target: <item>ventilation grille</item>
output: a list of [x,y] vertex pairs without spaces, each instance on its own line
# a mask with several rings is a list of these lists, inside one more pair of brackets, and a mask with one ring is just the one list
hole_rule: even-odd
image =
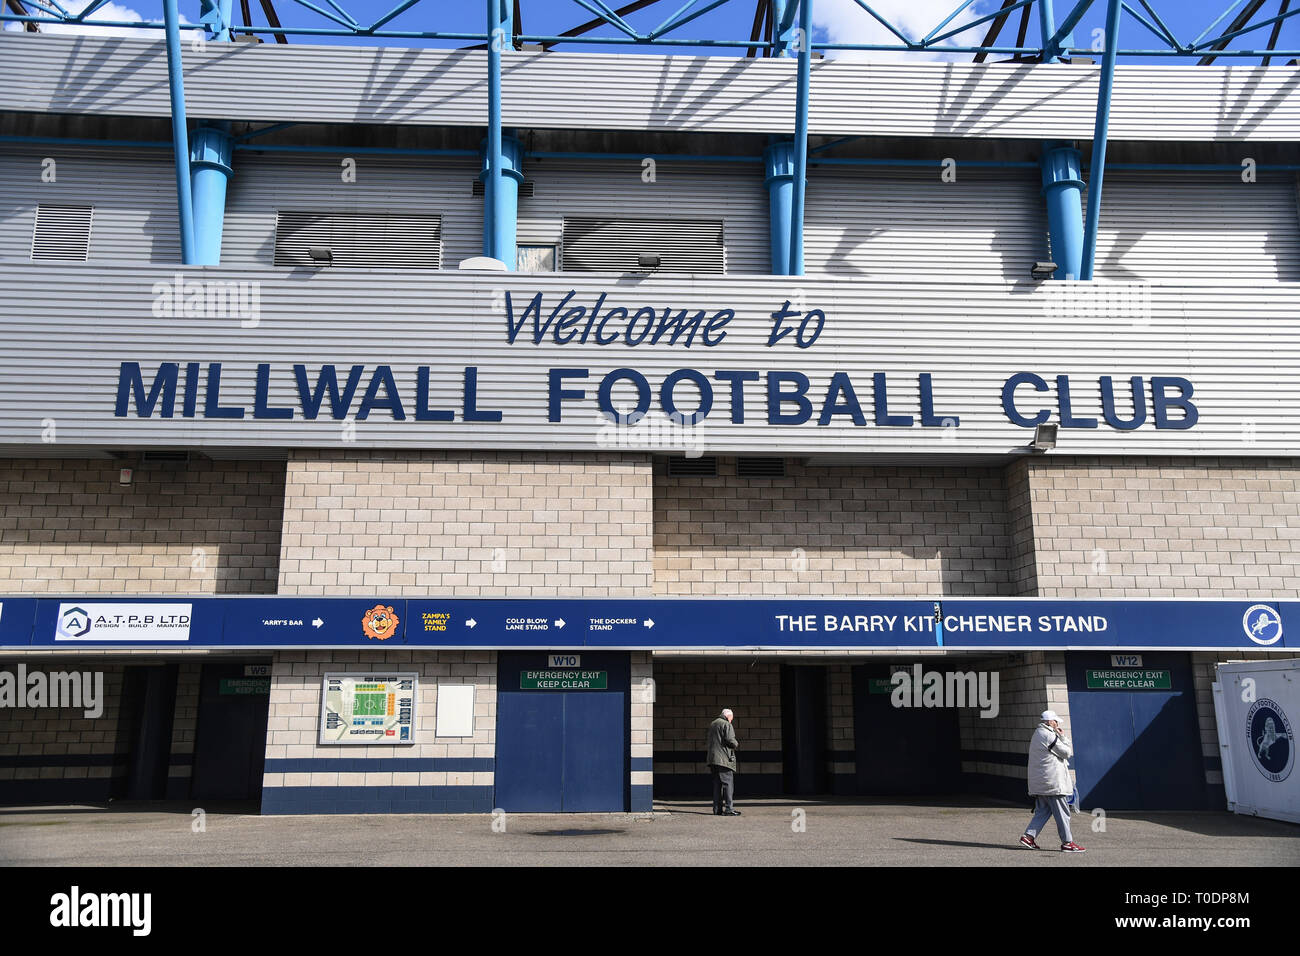
[[702,456],[694,458],[676,457],[668,459],[668,474],[673,477],[717,477],[717,458],[710,456]]
[[[534,181],[530,180],[525,180],[518,185],[518,194],[519,198],[532,198],[534,194]],[[483,181],[476,179],[472,183],[472,195],[476,197],[483,197],[485,194],[485,185]]]
[[722,274],[726,272],[723,222],[710,220],[611,220],[565,217],[563,229],[562,269],[574,271],[596,271],[626,273],[651,271],[639,265],[638,259],[642,254],[661,256],[657,272]]
[[31,260],[66,260],[87,261],[89,242],[93,216],[93,206],[73,205],[51,205],[41,204],[37,207],[31,251]]
[[739,457],[736,464],[738,477],[759,478],[778,478],[785,477],[785,459],[778,457]]
[[326,264],[312,259],[308,251],[311,246],[327,247],[333,253],[328,265],[338,267],[439,269],[441,256],[441,216],[428,214],[337,214],[280,210],[277,215],[274,265],[279,266],[300,266],[319,267]]

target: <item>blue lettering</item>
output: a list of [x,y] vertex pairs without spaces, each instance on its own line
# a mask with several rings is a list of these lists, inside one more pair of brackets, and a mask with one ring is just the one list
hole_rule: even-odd
[[[381,365],[376,368],[369,383],[356,416],[356,421],[362,421],[367,419],[372,409],[385,408],[389,410],[394,421],[401,421],[407,418],[400,399],[391,369],[388,365]],[[386,396],[382,400],[377,397],[381,385]]]
[[306,420],[313,420],[317,418],[326,391],[328,391],[331,403],[331,415],[336,420],[344,420],[347,416],[354,395],[364,369],[364,365],[355,365],[351,367],[345,388],[340,396],[335,365],[323,365],[319,373],[316,389],[313,393],[308,386],[305,365],[295,364],[294,369],[301,406]]
[[1126,421],[1119,418],[1116,411],[1113,381],[1111,376],[1101,376],[1100,381],[1103,416],[1107,424],[1114,428],[1122,430],[1135,430],[1145,423],[1147,415],[1143,378],[1139,376],[1130,377],[1130,386],[1134,415],[1132,419]]
[[221,363],[210,363],[208,367],[207,384],[205,399],[204,417],[220,419],[243,419],[246,410],[242,407],[221,407],[220,402],[220,389]]
[[[721,343],[726,335],[725,327],[735,316],[735,312],[729,309],[725,309],[717,312],[711,317],[706,325],[702,338],[704,344],[711,347]],[[716,338],[711,338],[710,334],[717,329],[718,333]]]
[[730,383],[730,396],[731,422],[738,424],[743,424],[745,420],[744,399],[744,381],[757,381],[761,378],[759,372],[753,371],[722,370],[715,372],[713,377],[717,380]]
[[293,408],[281,407],[273,408],[269,407],[269,389],[270,363],[259,363],[257,367],[253,419],[276,419],[280,420],[293,418]]
[[[865,426],[866,421],[849,375],[843,372],[836,372],[832,378],[818,420],[818,426],[830,425],[834,414],[849,414],[856,426]],[[842,393],[844,397],[843,403],[837,400]]]
[[465,367],[464,388],[464,421],[469,422],[501,422],[503,413],[499,410],[488,410],[478,411],[477,406],[477,385],[478,367]]
[[914,423],[911,415],[890,415],[888,411],[887,382],[886,373],[878,372],[873,375],[873,393],[875,416],[875,425],[880,426],[910,426]]
[[[1199,412],[1190,400],[1194,391],[1192,383],[1187,379],[1179,377],[1151,377],[1154,421],[1157,429],[1190,429],[1198,422]],[[1184,415],[1182,419],[1175,420],[1168,418],[1168,410],[1171,405],[1183,410]],[[1179,389],[1180,394],[1175,398],[1165,394],[1165,389],[1170,387]]]
[[589,373],[587,369],[567,368],[551,368],[548,374],[548,422],[561,422],[562,400],[567,399],[581,399],[585,397],[585,389],[563,389],[563,382],[565,378],[587,378]]
[[[634,369],[621,368],[610,371],[602,380],[598,390],[598,406],[602,413],[618,424],[634,424],[642,419],[650,406],[651,390],[648,382],[642,374]],[[614,384],[623,379],[632,382],[637,391],[637,405],[632,413],[624,415],[613,406],[612,395]]]
[[1022,427],[1035,427],[1048,421],[1050,414],[1046,408],[1041,409],[1033,418],[1026,417],[1019,412],[1015,404],[1015,389],[1023,384],[1030,384],[1037,392],[1047,392],[1049,388],[1044,380],[1036,374],[1028,372],[1021,372],[1013,375],[1005,382],[1002,391],[1002,404],[1006,415],[1011,422]]
[[449,422],[454,419],[454,413],[449,410],[432,410],[428,408],[430,377],[430,370],[428,366],[420,366],[417,370],[416,405],[414,417],[416,421],[430,421]]
[[[697,424],[710,413],[713,402],[713,392],[708,379],[699,371],[692,369],[679,369],[669,374],[662,383],[660,391],[660,402],[665,414],[682,424],[691,425]],[[674,387],[684,379],[689,379],[698,389],[700,398],[697,410],[689,415],[679,412],[674,399]]]
[[941,416],[936,414],[933,409],[932,377],[930,373],[919,373],[918,380],[920,394],[921,422],[922,427],[942,427],[949,426],[956,427],[960,425],[960,416],[953,415]]
[[1075,418],[1072,414],[1068,375],[1060,375],[1056,376],[1060,428],[1098,428],[1098,421],[1094,418]]
[[[812,414],[811,402],[805,397],[810,385],[808,377],[801,372],[791,371],[769,371],[767,375],[767,403],[769,424],[799,425],[808,421]],[[781,411],[782,403],[795,402],[799,408],[798,412],[788,414]],[[788,383],[795,385],[794,391],[784,391],[782,385]]]
[[176,387],[179,369],[178,363],[162,363],[146,397],[140,364],[135,362],[123,362],[120,367],[115,416],[126,417],[130,396],[134,395],[137,417],[146,418],[151,417],[154,408],[161,396],[160,418],[173,418]]

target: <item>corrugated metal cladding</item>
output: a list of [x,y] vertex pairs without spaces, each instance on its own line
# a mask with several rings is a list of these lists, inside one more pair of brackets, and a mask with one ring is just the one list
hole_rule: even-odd
[[[1036,170],[966,170],[958,166],[956,182],[942,183],[937,171],[814,169],[810,171],[805,240],[806,271],[876,277],[955,277],[1020,279],[1047,251],[1045,215]],[[1241,183],[1238,173],[1202,174],[1114,171],[1108,176],[1098,243],[1097,276],[1118,279],[1177,279],[1300,280],[1300,217],[1296,181],[1263,173],[1256,183]],[[343,215],[399,214],[441,216],[442,265],[448,269],[481,252],[482,199],[471,196],[478,165],[475,161],[358,156],[355,181],[343,182],[340,153],[308,157],[237,152],[228,194],[221,261],[227,265],[274,264],[277,211],[300,210]],[[760,164],[658,163],[649,182],[639,161],[575,162],[534,158],[524,164],[535,195],[519,199],[518,241],[522,244],[561,244],[564,218],[598,218],[722,220],[728,274],[770,274],[767,198]],[[174,171],[165,152],[73,148],[12,151],[0,158],[0,244],[0,259],[29,259],[36,206],[42,202],[95,204],[89,261],[176,262]],[[44,183],[39,175],[48,152],[56,161],[57,181]]]
[[1279,280],[1300,282],[1300,209],[1295,178],[1243,183],[1237,171],[1215,175],[1112,172],[1105,178],[1095,275],[1113,279],[1184,280],[1223,278],[1246,282]]
[[956,182],[941,182],[938,170],[923,172],[884,171],[832,172],[814,169],[809,179],[805,232],[805,259],[807,271],[872,276],[1022,278],[1047,249],[1046,217],[1036,175],[986,171],[958,171]]
[[[619,272],[624,273],[654,271],[669,273],[725,274],[726,270],[724,232],[722,220],[653,220],[618,218],[567,218],[563,220],[562,269],[568,271]],[[652,259],[653,265],[641,260]]]
[[[1057,451],[1084,454],[1300,455],[1300,285],[1233,282],[1161,285],[956,281],[896,282],[808,275],[797,279],[805,307],[825,311],[825,330],[808,348],[798,348],[795,332],[769,346],[773,311],[796,294],[792,279],[780,277],[471,274],[341,270],[191,269],[178,285],[173,268],[24,263],[0,264],[0,321],[6,330],[6,348],[0,352],[0,444],[41,447],[42,419],[55,419],[58,443],[71,447],[306,447],[698,450],[711,454],[914,453],[955,457],[1023,452],[1032,430],[1010,424],[1000,403],[1003,384],[1014,372],[1033,371],[1050,383],[1046,394],[1020,389],[1021,408],[1055,407],[1055,376],[1069,374],[1074,415],[1100,417],[1100,375],[1116,377],[1118,414],[1129,416],[1128,377],[1181,376],[1193,382],[1200,421],[1189,430],[1156,430],[1150,413],[1138,429],[1062,428]],[[745,387],[743,423],[731,423],[730,387],[716,383],[713,411],[692,434],[664,428],[657,413],[641,431],[616,429],[597,412],[596,393],[605,374],[629,366],[646,375],[655,412],[663,381],[672,370],[801,371],[810,377],[813,409],[821,410],[833,372],[848,372],[867,420],[862,426],[843,413],[825,424],[768,425],[765,378]],[[533,295],[542,294],[543,322],[570,292],[564,309],[591,308],[604,293],[603,310],[735,312],[719,345],[657,343],[533,342],[531,320],[509,344],[504,303],[508,291],[518,320]],[[207,397],[205,370],[194,393],[200,417],[163,418],[114,417],[121,362],[141,362],[151,381],[160,362],[222,362],[219,392]],[[311,384],[323,364],[366,366],[349,411],[354,416],[378,365],[390,365],[407,420],[381,410],[348,428],[324,411],[318,421],[303,420],[293,364],[303,364]],[[900,428],[873,424],[876,372],[887,374],[889,414],[920,416],[920,372],[933,375],[934,415],[961,422]],[[564,401],[562,421],[548,423],[548,370],[552,368],[586,369],[589,375],[563,384],[586,389],[584,398]],[[252,417],[258,363],[269,363],[267,403],[295,410],[287,421]],[[478,367],[477,408],[502,411],[501,422],[462,420],[466,365]],[[456,412],[450,423],[415,419],[419,366],[429,367],[428,407]],[[677,391],[681,411],[695,412],[696,386],[687,381]],[[246,409],[243,418],[202,417],[209,404]],[[613,402],[631,410],[635,392],[627,381],[613,388]]]
[[[203,53],[184,47],[188,113],[193,118],[227,119],[233,102],[244,120],[482,126],[486,112],[486,52],[209,43]],[[596,53],[521,53],[503,52],[503,112],[506,125],[520,127],[788,132],[794,127],[795,60]],[[1029,64],[866,63],[831,58],[813,63],[811,129],[814,134],[1092,138],[1099,67]],[[1300,140],[1300,101],[1296,71],[1276,67],[1118,66],[1110,128],[1113,140]],[[166,61],[161,40],[0,33],[0,74],[24,78],[6,92],[9,108],[26,111],[169,116]],[[600,109],[592,110],[592,90],[600,90]]]
[[318,267],[322,264],[311,256],[313,249],[325,249],[331,267],[356,268],[411,268],[429,270],[438,269],[440,262],[440,217],[431,214],[391,213],[325,213],[297,210],[280,210],[277,215],[274,265],[278,266],[301,267]]
[[[93,226],[88,251],[90,262],[175,262],[180,260],[174,170],[169,152],[158,150],[91,150],[75,147],[65,149],[46,146],[34,149],[4,148],[0,161],[0,258],[27,259],[31,254],[36,209],[39,204],[94,206]],[[53,167],[44,162],[53,159]]]

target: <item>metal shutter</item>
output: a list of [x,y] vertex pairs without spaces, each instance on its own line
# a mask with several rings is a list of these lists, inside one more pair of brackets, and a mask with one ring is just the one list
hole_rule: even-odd
[[93,216],[93,205],[54,205],[40,204],[37,208],[31,248],[31,260],[71,260],[84,261],[88,260],[89,242]]
[[327,246],[332,252],[331,267],[439,269],[441,254],[441,216],[428,214],[371,213],[366,214],[283,211],[277,212],[274,265],[320,267],[307,253],[310,246]]
[[[519,198],[533,198],[535,191],[535,181],[531,180],[524,180],[518,184],[518,189],[517,194]],[[485,184],[482,180],[476,179],[472,181],[471,195],[475,197],[485,197]]]
[[563,223],[562,269],[572,271],[591,271],[624,273],[649,271],[637,263],[640,254],[654,254],[662,257],[657,272],[722,274],[726,271],[723,221],[719,220],[666,220],[652,219],[618,220],[565,217]]

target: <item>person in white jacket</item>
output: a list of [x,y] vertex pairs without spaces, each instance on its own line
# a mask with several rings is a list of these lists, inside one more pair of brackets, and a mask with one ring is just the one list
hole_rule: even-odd
[[1074,790],[1069,768],[1069,760],[1072,754],[1072,745],[1061,729],[1059,717],[1054,711],[1043,711],[1029,746],[1028,769],[1028,792],[1035,800],[1036,806],[1034,814],[1019,843],[1026,848],[1041,849],[1035,839],[1050,817],[1054,817],[1061,841],[1061,850],[1065,852],[1084,852],[1084,848],[1073,842],[1069,822],[1070,810],[1068,802]]

